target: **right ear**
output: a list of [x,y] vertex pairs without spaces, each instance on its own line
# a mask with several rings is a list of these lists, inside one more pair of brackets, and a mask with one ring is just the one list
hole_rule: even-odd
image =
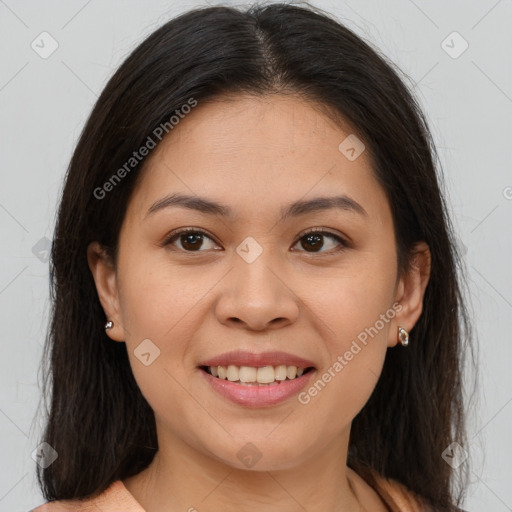
[[115,266],[110,257],[100,244],[96,241],[90,243],[87,249],[87,254],[88,264],[93,276],[98,296],[106,316],[106,319],[113,321],[113,328],[106,330],[107,335],[115,341],[125,342],[125,332],[121,322],[122,318],[120,308],[120,304],[118,292],[117,278]]

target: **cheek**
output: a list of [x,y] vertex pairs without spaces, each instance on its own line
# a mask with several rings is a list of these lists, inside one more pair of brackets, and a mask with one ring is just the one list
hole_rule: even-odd
[[182,392],[182,388],[178,383],[187,377],[193,361],[193,346],[190,342],[196,335],[198,327],[209,313],[208,294],[223,275],[216,272],[198,272],[197,267],[172,265],[166,261],[161,254],[152,258],[151,251],[127,251],[119,259],[118,272],[121,312],[124,324],[126,345],[133,373],[141,392],[152,406],[159,410],[168,406],[168,397]]
[[387,340],[391,323],[396,314],[396,309],[393,305],[395,277],[392,265],[387,265],[382,261],[362,266],[359,271],[341,276],[330,280],[327,286],[322,287],[322,292],[310,297],[308,303],[310,307],[312,322],[317,318],[318,329],[321,329],[327,354],[329,358],[301,399],[303,406],[311,408],[311,415],[306,421],[311,421],[311,427],[320,422],[335,432],[340,426],[349,424],[367,402],[377,383],[387,351]]
[[379,319],[379,315],[386,312],[377,303],[371,304],[367,301],[359,305],[349,300],[343,308],[344,301],[340,300],[340,308],[331,315],[332,332],[325,337],[327,351],[329,358],[325,365],[320,369],[309,387],[299,395],[299,401],[308,412],[303,416],[311,429],[321,428],[325,437],[335,436],[340,429],[350,424],[369,399],[378,381],[387,351],[387,336],[389,324]]
[[[373,350],[380,351],[379,345],[387,346],[387,335],[390,323],[396,313],[393,307],[396,277],[393,259],[377,258],[370,255],[358,259],[357,263],[332,273],[328,280],[322,281],[321,285],[314,286],[314,278],[304,283],[303,295],[308,297],[308,304],[313,320],[317,318],[323,326],[325,337],[329,344],[329,352],[333,358],[350,349],[352,341],[357,339],[363,343],[367,341],[367,348],[364,352],[368,357]],[[305,294],[308,289],[315,292]]]
[[164,340],[174,339],[178,338],[177,333],[186,326],[188,314],[201,300],[214,283],[213,275],[211,280],[207,271],[198,276],[197,269],[170,264],[163,255],[147,250],[125,256],[119,264],[120,299],[122,314],[128,330],[127,341],[133,345],[138,339],[151,338],[162,344]]

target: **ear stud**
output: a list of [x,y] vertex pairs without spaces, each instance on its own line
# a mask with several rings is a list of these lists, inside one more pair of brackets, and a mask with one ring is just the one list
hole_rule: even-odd
[[409,335],[407,331],[403,328],[402,327],[398,327],[398,333],[397,338],[399,342],[400,342],[402,346],[407,346],[409,342]]

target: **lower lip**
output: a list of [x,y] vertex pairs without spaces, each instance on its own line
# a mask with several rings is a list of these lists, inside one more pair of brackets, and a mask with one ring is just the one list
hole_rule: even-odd
[[315,372],[314,368],[300,377],[290,380],[281,381],[279,384],[271,386],[248,386],[237,384],[227,380],[214,377],[206,371],[199,369],[200,372],[216,392],[237,404],[248,407],[262,407],[276,405],[299,393],[305,386]]

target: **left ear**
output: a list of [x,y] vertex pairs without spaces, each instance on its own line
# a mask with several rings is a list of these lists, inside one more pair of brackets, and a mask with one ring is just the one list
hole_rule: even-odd
[[395,301],[399,303],[401,307],[396,313],[393,323],[389,332],[388,347],[395,346],[398,342],[397,337],[398,327],[402,327],[409,333],[416,323],[422,312],[424,295],[429,280],[431,268],[431,254],[428,246],[424,241],[416,243],[411,251],[411,262],[408,270],[404,276],[400,277],[396,288]]

